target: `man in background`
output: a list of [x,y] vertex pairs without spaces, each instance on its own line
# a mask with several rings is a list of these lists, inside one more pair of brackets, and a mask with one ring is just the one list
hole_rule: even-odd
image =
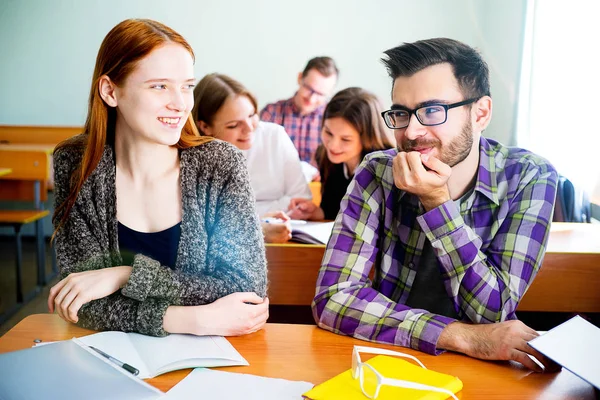
[[331,95],[335,86],[339,72],[334,60],[329,57],[324,56],[313,58],[309,61],[303,71],[298,74],[298,89],[292,98],[266,105],[260,113],[261,120],[278,124],[283,126],[297,149],[301,160],[316,166],[314,156],[320,141],[320,134],[323,112],[328,99]]

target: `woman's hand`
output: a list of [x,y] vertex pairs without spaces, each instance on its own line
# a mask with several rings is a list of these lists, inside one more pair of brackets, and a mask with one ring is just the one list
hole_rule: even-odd
[[268,308],[269,302],[268,298],[263,299],[252,292],[238,292],[223,297],[210,304],[195,306],[169,306],[163,320],[163,329],[170,333],[187,333],[201,336],[205,335],[238,336],[252,333],[261,329],[269,317]]
[[289,216],[282,211],[265,213],[261,218],[261,225],[265,243],[284,243],[290,240],[292,236],[292,230]]
[[113,267],[70,274],[51,288],[48,299],[48,310],[52,313],[56,310],[60,317],[69,322],[77,323],[78,319],[77,313],[83,305],[93,300],[103,298],[115,292],[127,283],[131,272],[131,267],[127,266]]
[[262,215],[261,219],[266,219],[264,218],[273,219],[279,219],[285,222],[290,220],[290,217],[283,211],[276,211],[272,212],[269,212]]
[[292,238],[292,230],[290,222],[281,223],[273,222],[261,222],[265,243],[284,243],[288,241]]
[[[288,216],[293,219],[304,220],[322,220],[323,218],[321,209],[313,203],[311,199],[301,198],[293,198],[290,202],[289,207]],[[317,217],[321,216],[321,218]]]

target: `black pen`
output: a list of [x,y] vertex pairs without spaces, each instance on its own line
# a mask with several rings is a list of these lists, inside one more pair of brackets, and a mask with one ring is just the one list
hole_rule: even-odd
[[90,348],[109,360],[122,368],[136,376],[139,374],[139,370],[136,368],[126,363],[124,363],[119,360],[96,348],[92,346],[88,346]]

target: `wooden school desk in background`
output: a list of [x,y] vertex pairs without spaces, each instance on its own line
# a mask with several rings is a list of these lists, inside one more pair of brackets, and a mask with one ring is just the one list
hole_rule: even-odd
[[[370,343],[334,334],[313,326],[303,325],[267,324],[265,329],[250,335],[227,338],[231,343],[249,362],[251,366],[216,368],[220,370],[293,380],[301,380],[318,384],[350,368],[353,345],[364,345],[399,350],[416,356],[430,369],[459,377],[463,381],[464,389],[458,394],[461,399],[561,399],[566,398],[595,399],[592,386],[566,370],[552,374],[540,374],[525,370],[520,364],[504,362],[487,362],[452,353],[446,353],[439,356],[431,356],[414,350]],[[45,342],[68,339],[94,333],[64,321],[56,314],[38,314],[27,317],[0,338],[0,353],[32,347],[34,338]],[[169,390],[189,373],[190,368],[165,374],[149,380],[149,383],[163,391]]]
[[[4,310],[0,316],[0,324],[7,319],[26,303],[38,294],[42,287],[48,283],[58,272],[54,262],[51,275],[47,276],[45,265],[46,254],[43,221],[50,213],[43,204],[47,201],[48,184],[51,174],[51,156],[55,146],[47,144],[11,144],[0,144],[0,166],[9,168],[11,172],[0,177],[0,200],[7,202],[17,202],[21,208],[7,207],[0,207],[0,226],[11,226],[15,242],[15,269],[16,303],[13,307]],[[36,287],[25,293],[23,287],[21,228],[30,223],[35,224],[37,277]]]
[[[548,247],[541,270],[519,305],[518,311],[588,312],[600,312],[600,237],[600,224],[554,223],[551,230]],[[269,274],[269,298],[272,305],[310,305],[314,295],[317,276],[325,249],[324,245],[309,245],[288,243],[280,245],[270,244],[266,246]]]

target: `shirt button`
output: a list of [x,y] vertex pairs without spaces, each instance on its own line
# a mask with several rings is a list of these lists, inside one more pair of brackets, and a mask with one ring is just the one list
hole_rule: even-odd
[[414,267],[414,263],[413,262],[409,262],[408,266],[410,267],[408,268],[413,268]]

